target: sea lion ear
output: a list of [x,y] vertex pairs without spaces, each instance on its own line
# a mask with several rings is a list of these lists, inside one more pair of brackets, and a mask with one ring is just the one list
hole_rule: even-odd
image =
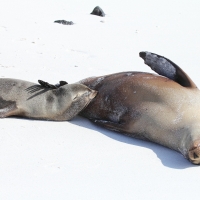
[[185,72],[178,66],[170,60],[162,56],[149,52],[140,52],[139,55],[142,59],[143,58],[145,64],[146,64],[154,71],[160,75],[164,76],[176,82],[185,87],[193,88],[197,88],[197,86],[195,84]]

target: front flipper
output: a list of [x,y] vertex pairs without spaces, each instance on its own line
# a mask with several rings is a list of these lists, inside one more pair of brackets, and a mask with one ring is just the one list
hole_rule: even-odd
[[0,118],[4,118],[10,116],[15,115],[15,113],[17,110],[16,102],[14,101],[7,101],[0,97]]
[[124,128],[125,124],[116,123],[111,121],[104,120],[90,119],[92,122],[107,129],[118,132],[125,132],[126,129]]
[[196,88],[198,88],[197,87],[193,81],[190,78],[183,70],[170,60],[162,56],[149,52],[140,52],[139,54],[141,58],[143,58],[145,64],[146,64],[151,67],[152,71],[153,70],[160,75],[164,76],[176,82],[185,87]]

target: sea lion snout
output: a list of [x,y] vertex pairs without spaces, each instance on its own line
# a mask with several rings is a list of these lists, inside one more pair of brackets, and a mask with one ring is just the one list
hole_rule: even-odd
[[199,140],[195,140],[193,143],[193,144],[189,150],[188,157],[189,155],[189,160],[194,164],[200,164],[200,138]]

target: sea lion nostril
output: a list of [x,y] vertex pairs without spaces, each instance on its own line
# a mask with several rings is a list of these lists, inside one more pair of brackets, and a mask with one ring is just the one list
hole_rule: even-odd
[[195,152],[193,153],[194,159],[200,158],[199,157]]
[[189,149],[191,150],[188,151],[193,151],[198,147],[195,146]]

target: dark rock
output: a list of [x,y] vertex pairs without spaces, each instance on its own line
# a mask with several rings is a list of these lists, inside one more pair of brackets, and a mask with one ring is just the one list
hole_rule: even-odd
[[71,25],[75,24],[71,21],[61,20],[57,20],[53,22],[55,23],[59,23],[65,25]]
[[105,17],[105,14],[103,10],[98,6],[96,6],[92,12],[91,14],[103,17]]

